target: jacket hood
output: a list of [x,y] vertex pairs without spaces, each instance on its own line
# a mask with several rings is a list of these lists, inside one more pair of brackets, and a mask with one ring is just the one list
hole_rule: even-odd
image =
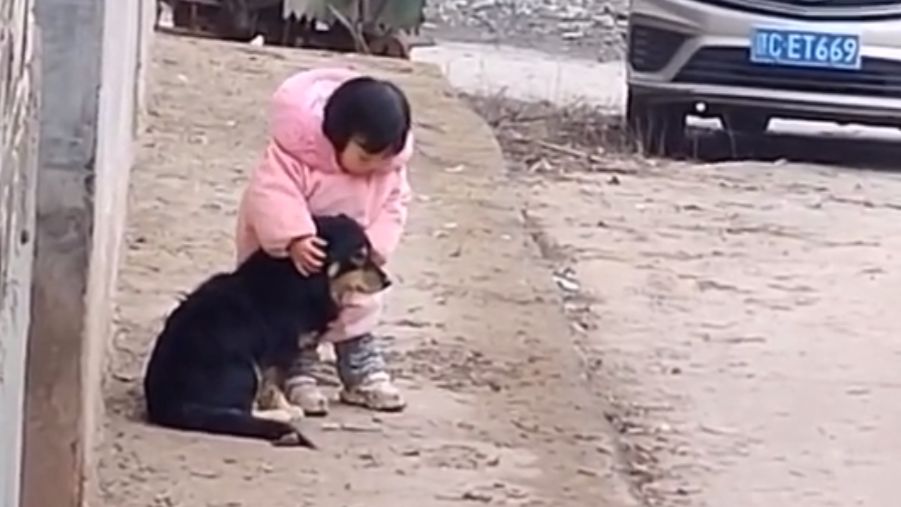
[[[289,78],[279,87],[272,98],[270,112],[270,131],[273,141],[290,155],[313,170],[329,172],[343,172],[337,161],[336,152],[322,130],[324,108],[328,99],[341,84],[362,74],[347,68],[324,68],[300,72]],[[403,150],[386,164],[384,171],[397,170],[408,163],[413,153],[413,138],[411,133],[408,137]]]

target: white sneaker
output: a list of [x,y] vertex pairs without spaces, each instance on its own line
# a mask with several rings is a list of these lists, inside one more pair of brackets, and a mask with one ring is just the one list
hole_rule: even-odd
[[377,372],[366,377],[359,385],[349,388],[345,387],[340,393],[340,400],[346,404],[359,406],[378,411],[395,412],[403,410],[406,406],[405,400],[386,372]]
[[321,417],[328,414],[328,400],[319,388],[314,377],[304,375],[293,377],[287,380],[285,384],[287,397],[289,402],[300,407],[306,416]]

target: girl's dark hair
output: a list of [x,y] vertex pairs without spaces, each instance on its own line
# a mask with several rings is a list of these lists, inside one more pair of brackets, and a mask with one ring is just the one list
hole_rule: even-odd
[[357,142],[367,153],[374,154],[387,152],[394,156],[403,150],[411,125],[411,117],[410,106],[404,93],[393,83],[368,77],[359,77],[347,81],[338,87],[328,99],[324,109],[323,132],[338,153],[342,152],[351,140]]

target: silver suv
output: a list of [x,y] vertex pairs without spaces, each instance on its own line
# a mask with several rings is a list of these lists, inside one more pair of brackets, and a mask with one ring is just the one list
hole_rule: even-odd
[[771,118],[776,117],[901,126],[901,0],[631,0],[628,51],[628,87],[627,122],[649,155],[671,155],[683,145],[686,113],[720,118],[726,130],[752,134],[763,134]]

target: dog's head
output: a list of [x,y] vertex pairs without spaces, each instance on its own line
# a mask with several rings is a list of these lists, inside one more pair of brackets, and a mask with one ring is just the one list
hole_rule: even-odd
[[344,215],[325,217],[315,217],[318,235],[327,242],[326,250],[325,271],[328,278],[332,297],[338,304],[342,303],[346,296],[353,293],[374,294],[387,289],[391,283],[386,273],[374,262],[372,248],[364,229],[354,220]]

